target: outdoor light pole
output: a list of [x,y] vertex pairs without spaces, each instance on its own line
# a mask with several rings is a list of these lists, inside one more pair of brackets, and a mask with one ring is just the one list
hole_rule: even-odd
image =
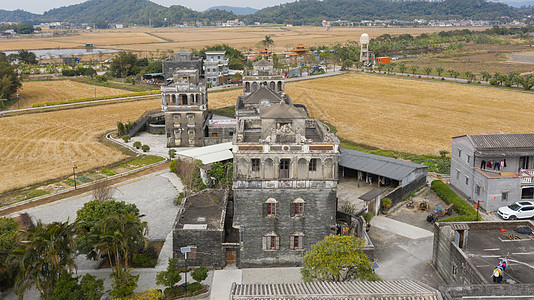
[[77,168],[76,164],[75,166],[75,161],[72,162],[73,166],[73,170],[74,184],[74,188],[77,189],[76,179],[76,175],[75,171]]
[[183,255],[184,255],[185,261],[185,290],[187,293],[187,277],[188,273],[187,268],[187,253],[191,251],[191,248],[188,246],[184,247],[181,247],[180,250]]

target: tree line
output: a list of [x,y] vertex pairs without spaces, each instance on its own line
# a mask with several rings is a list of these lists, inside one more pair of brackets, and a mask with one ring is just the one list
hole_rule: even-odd
[[10,11],[0,10],[0,21],[24,21],[33,23],[57,21],[68,22],[75,24],[114,23],[145,25],[150,25],[158,27],[187,23],[193,26],[200,22],[204,25],[214,25],[218,22],[224,22],[238,18],[243,20],[249,25],[255,22],[266,23],[304,25],[320,25],[322,20],[343,19],[353,22],[359,22],[363,20],[388,19],[394,19],[411,21],[415,19],[432,19],[436,20],[449,19],[500,20],[504,17],[515,19],[531,14],[533,7],[514,8],[502,3],[488,2],[484,0],[407,1],[373,0],[302,0],[266,8],[249,15],[236,15],[229,11],[216,9],[202,12],[198,12],[179,5],[165,7],[149,1],[123,0],[91,0],[83,3],[50,10],[41,15],[29,13],[24,11]]

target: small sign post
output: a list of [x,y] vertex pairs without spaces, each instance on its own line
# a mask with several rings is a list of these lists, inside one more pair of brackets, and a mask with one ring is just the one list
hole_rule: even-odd
[[183,255],[184,255],[185,261],[185,291],[187,292],[187,258],[187,253],[191,251],[190,247],[188,246],[184,247],[181,247],[180,250]]

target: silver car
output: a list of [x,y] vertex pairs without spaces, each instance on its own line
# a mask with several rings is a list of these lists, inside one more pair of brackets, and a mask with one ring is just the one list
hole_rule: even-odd
[[519,201],[507,206],[500,207],[498,210],[498,215],[504,219],[508,219],[513,220],[519,219],[534,218],[534,202],[530,201]]

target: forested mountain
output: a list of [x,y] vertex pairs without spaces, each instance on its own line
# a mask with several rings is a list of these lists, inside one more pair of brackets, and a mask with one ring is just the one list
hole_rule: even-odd
[[462,19],[485,20],[497,20],[503,16],[514,17],[521,15],[519,10],[502,3],[491,3],[484,0],[462,0],[426,1],[402,1],[380,0],[299,0],[299,1],[280,5],[263,9],[247,17],[247,21],[253,21],[284,24],[291,23],[295,25],[310,24],[319,24],[323,19],[330,20],[344,19],[351,21],[386,19],[413,20],[417,18],[432,19]]
[[252,14],[259,10],[249,7],[243,7],[223,6],[215,6],[207,9],[205,11],[215,10],[217,9],[222,10],[229,11],[237,15],[243,15]]
[[155,26],[167,26],[175,24],[192,23],[199,20],[205,25],[211,25],[217,22],[223,22],[237,18],[244,19],[245,23],[252,24],[253,22],[302,25],[320,25],[322,20],[336,20],[341,19],[358,22],[362,20],[389,19],[407,20],[420,19],[462,19],[485,20],[498,20],[502,17],[517,18],[532,12],[532,8],[514,8],[502,3],[487,2],[486,0],[453,0],[433,1],[415,0],[409,1],[387,0],[302,0],[263,9],[249,15],[239,16],[227,10],[215,9],[199,12],[177,5],[168,8],[146,0],[90,0],[83,3],[50,10],[41,15],[29,13],[20,10],[14,11],[6,11],[0,10],[0,21],[23,21],[35,23],[56,21],[76,23],[105,23],[116,23],[146,25],[150,22]]

